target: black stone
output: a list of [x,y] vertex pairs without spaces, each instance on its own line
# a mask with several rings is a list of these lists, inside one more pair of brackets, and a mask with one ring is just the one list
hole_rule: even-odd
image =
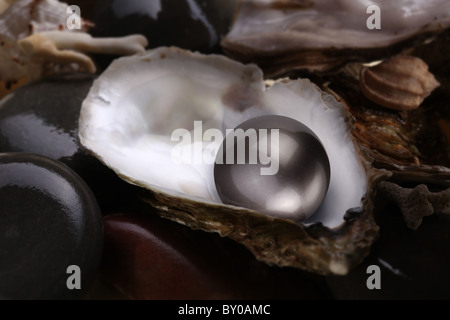
[[[90,32],[95,37],[111,37],[126,36],[132,34],[143,34],[149,40],[149,48],[155,48],[161,46],[175,46],[186,49],[205,53],[220,52],[220,41],[229,31],[239,0],[210,0],[206,1],[200,0],[107,0],[98,1],[88,18],[94,22],[95,26]],[[111,59],[99,56],[96,60],[101,68],[105,68]]]
[[62,162],[67,165],[83,178],[93,191],[97,198],[103,211],[107,212],[115,209],[128,201],[128,185],[117,177],[114,173],[84,149],[79,141],[78,132],[78,121],[83,100],[85,99],[96,76],[88,74],[78,74],[74,73],[51,77],[31,83],[18,89],[0,101],[0,152],[22,152],[38,154]]
[[[0,155],[0,299],[65,299],[80,298],[88,291],[96,276],[101,258],[103,239],[103,226],[100,210],[92,192],[82,179],[72,170],[60,162],[37,155],[22,153],[5,153]],[[72,265],[79,266],[81,273],[81,289],[69,290],[66,283],[72,272],[67,274],[67,268]]]

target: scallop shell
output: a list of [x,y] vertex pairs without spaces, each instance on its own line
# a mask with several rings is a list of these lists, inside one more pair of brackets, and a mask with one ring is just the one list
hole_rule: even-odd
[[384,107],[396,110],[412,110],[417,108],[422,104],[423,100],[431,94],[440,84],[428,70],[427,64],[422,60],[416,57],[408,56],[396,56],[380,63],[375,66],[365,67],[361,70],[360,81],[360,86],[364,95],[372,101]]

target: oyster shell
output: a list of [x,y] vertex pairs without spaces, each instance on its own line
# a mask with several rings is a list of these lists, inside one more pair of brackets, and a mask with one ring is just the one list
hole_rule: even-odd
[[[430,71],[441,85],[428,96],[417,109],[404,111],[390,111],[367,99],[360,88],[360,74],[365,65],[358,63],[349,64],[338,73],[323,80],[327,83],[327,88],[335,92],[347,104],[349,112],[356,118],[356,124],[353,129],[353,134],[358,141],[363,154],[374,167],[392,172],[392,176],[389,182],[399,186],[384,184],[380,191],[389,199],[395,202],[401,208],[407,224],[411,229],[418,229],[424,214],[441,213],[445,212],[445,205],[439,204],[434,200],[437,194],[447,195],[450,184],[450,106],[448,102],[450,97],[450,75],[448,65],[450,32],[446,31],[437,40],[416,46],[412,49],[406,49],[401,55],[407,55],[422,59],[430,67]],[[409,189],[417,196],[409,196]]]
[[[410,0],[393,1],[383,0],[367,2],[342,0],[338,1],[319,0],[313,1],[243,0],[232,29],[222,42],[223,49],[234,58],[245,62],[254,61],[264,70],[266,75],[271,76],[302,69],[314,72],[325,72],[353,59],[373,60],[396,53],[407,44],[421,36],[425,39],[431,34],[441,32],[450,26],[450,4],[447,0],[415,1],[412,5]],[[367,27],[367,21],[370,16],[367,12],[369,5],[377,5],[380,9],[381,30],[372,30]]]
[[[377,227],[371,214],[374,188],[377,182],[390,174],[384,171],[372,169],[368,162],[363,160],[350,132],[352,121],[345,107],[330,95],[323,92],[308,80],[281,80],[265,85],[261,70],[254,65],[244,65],[222,56],[193,53],[174,48],[163,47],[136,56],[117,59],[96,81],[82,106],[79,124],[79,134],[81,143],[126,181],[142,187],[142,198],[156,208],[162,216],[197,229],[218,233],[240,242],[250,249],[258,259],[272,265],[296,267],[323,274],[345,274],[365,257],[377,234]],[[310,127],[322,142],[328,154],[332,171],[329,191],[322,206],[310,220],[300,223],[273,217],[249,209],[222,204],[218,199],[213,182],[213,164],[188,162],[175,163],[172,152],[177,143],[170,139],[174,130],[181,128],[191,130],[195,121],[202,121],[204,129],[213,128],[220,130],[231,128],[250,118],[262,114],[277,114],[291,117]],[[203,151],[211,152],[211,143],[220,145],[221,141],[205,142],[201,138],[190,143],[189,148],[200,146]]]

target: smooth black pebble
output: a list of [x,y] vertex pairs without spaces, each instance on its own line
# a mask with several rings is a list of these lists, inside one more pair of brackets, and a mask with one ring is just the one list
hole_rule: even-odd
[[[97,274],[101,258],[103,239],[103,227],[100,210],[93,194],[84,181],[72,170],[62,163],[39,155],[20,153],[2,153],[0,159],[0,299],[70,299],[81,298],[89,289]],[[69,266],[77,266],[80,272],[74,271]],[[79,283],[80,289],[75,288]]]
[[129,185],[117,177],[115,173],[86,151],[79,141],[78,132],[78,123],[82,102],[86,97],[96,76],[82,73],[75,73],[49,77],[26,85],[14,91],[0,101],[0,152],[22,152],[38,154],[62,162],[79,174],[92,190],[97,198],[103,212],[119,210],[123,207],[128,208],[132,192]]

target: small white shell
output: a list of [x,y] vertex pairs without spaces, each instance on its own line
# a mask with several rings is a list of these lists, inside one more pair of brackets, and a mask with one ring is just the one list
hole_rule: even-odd
[[54,30],[61,30],[65,28],[68,16],[66,12],[68,5],[54,0],[44,0],[40,1],[26,0],[18,0],[9,5],[5,11],[0,14],[0,80],[7,81],[14,81],[25,77],[32,80],[39,78],[42,71],[42,67],[34,63],[25,55],[21,51],[16,41],[23,39],[36,33]]
[[67,26],[67,21],[70,16],[67,12],[69,5],[55,0],[18,0],[14,2],[2,2],[0,8],[0,30],[0,80],[5,84],[20,80],[31,81],[39,78],[45,74],[52,74],[57,72],[84,71],[93,73],[97,70],[90,57],[82,52],[90,52],[122,55],[143,52],[148,43],[145,37],[140,35],[132,35],[121,38],[93,38],[86,32],[86,25],[82,19],[81,30],[68,31]]

